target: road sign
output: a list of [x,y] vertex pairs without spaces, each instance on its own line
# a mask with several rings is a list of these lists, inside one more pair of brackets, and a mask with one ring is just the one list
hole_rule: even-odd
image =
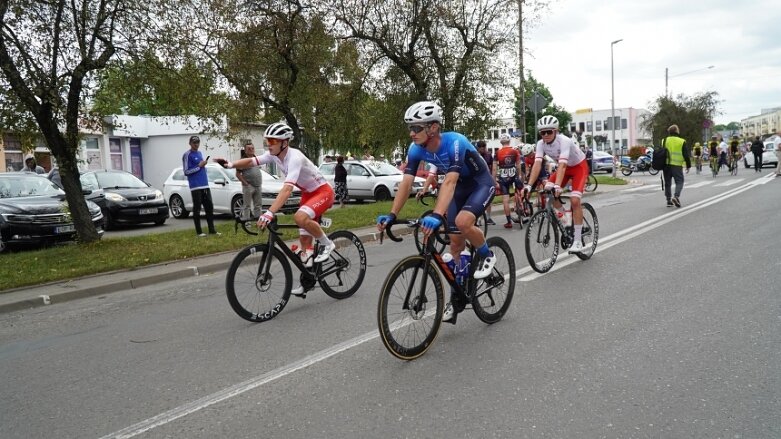
[[548,102],[545,97],[540,94],[536,91],[535,91],[531,99],[527,104],[528,109],[533,112],[538,113],[547,106]]

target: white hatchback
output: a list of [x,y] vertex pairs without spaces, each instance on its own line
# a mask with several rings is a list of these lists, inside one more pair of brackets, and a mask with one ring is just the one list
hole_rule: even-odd
[[[240,215],[243,204],[242,186],[235,174],[235,170],[226,170],[219,165],[210,163],[206,167],[215,214],[227,214],[236,217]],[[168,203],[172,217],[183,218],[188,217],[193,205],[188,181],[181,167],[173,170],[164,183],[163,188],[164,196]],[[263,208],[269,207],[273,202],[283,186],[283,181],[261,169],[262,175],[262,200]],[[296,211],[300,203],[301,190],[295,189],[284,205],[283,212]]]
[[[400,183],[403,177],[403,172],[388,163],[376,161],[364,161],[353,160],[343,162],[347,172],[348,198],[357,200],[372,199],[379,201],[389,200],[395,197]],[[337,162],[322,163],[318,168],[330,185],[334,186],[334,169]],[[415,177],[410,195],[415,195],[422,189],[425,179],[419,177]]]

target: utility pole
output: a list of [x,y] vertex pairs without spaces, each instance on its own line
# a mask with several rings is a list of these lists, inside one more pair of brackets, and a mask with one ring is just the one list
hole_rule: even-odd
[[522,8],[523,0],[518,0],[518,26],[519,48],[519,85],[521,121],[521,129],[523,134],[522,143],[526,143],[526,137],[527,137],[525,116],[526,108],[525,100],[524,79],[523,45],[522,16]]

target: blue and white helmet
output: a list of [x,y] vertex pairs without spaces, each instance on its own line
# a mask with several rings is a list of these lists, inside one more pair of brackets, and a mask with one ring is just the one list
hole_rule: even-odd
[[407,109],[404,116],[404,120],[406,124],[419,124],[435,122],[441,123],[441,107],[434,102],[430,101],[422,101],[414,104]]
[[265,131],[264,136],[266,138],[272,138],[276,139],[289,140],[293,138],[293,130],[287,125],[283,123],[274,123],[269,125]]

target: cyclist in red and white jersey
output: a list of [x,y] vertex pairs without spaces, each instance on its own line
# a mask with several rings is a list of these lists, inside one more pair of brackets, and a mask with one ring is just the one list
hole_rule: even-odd
[[264,229],[284,205],[296,186],[302,190],[299,210],[294,214],[294,221],[299,227],[301,250],[313,247],[312,236],[320,243],[319,251],[314,260],[317,263],[327,260],[335,245],[322,230],[318,220],[334,203],[334,192],[315,165],[299,150],[288,146],[293,136],[292,129],[284,123],[274,123],[267,128],[264,135],[269,150],[264,154],[231,162],[221,158],[213,160],[226,168],[244,169],[274,162],[285,176],[284,186],[270,207],[258,218],[257,226]]
[[[588,166],[585,155],[572,139],[563,135],[558,132],[559,122],[554,116],[547,115],[538,120],[537,127],[541,137],[536,146],[535,161],[528,181],[535,181],[540,174],[543,164],[543,157],[547,155],[556,160],[558,165],[552,181],[548,180],[545,184],[546,189],[553,189],[556,195],[560,195],[562,187],[572,180],[571,205],[574,228],[574,244],[569,248],[569,253],[578,253],[582,251],[583,247],[581,238],[583,218],[581,199],[588,176]],[[562,206],[559,200],[554,200],[554,208],[561,210]],[[531,190],[531,186],[527,186],[527,190]]]

